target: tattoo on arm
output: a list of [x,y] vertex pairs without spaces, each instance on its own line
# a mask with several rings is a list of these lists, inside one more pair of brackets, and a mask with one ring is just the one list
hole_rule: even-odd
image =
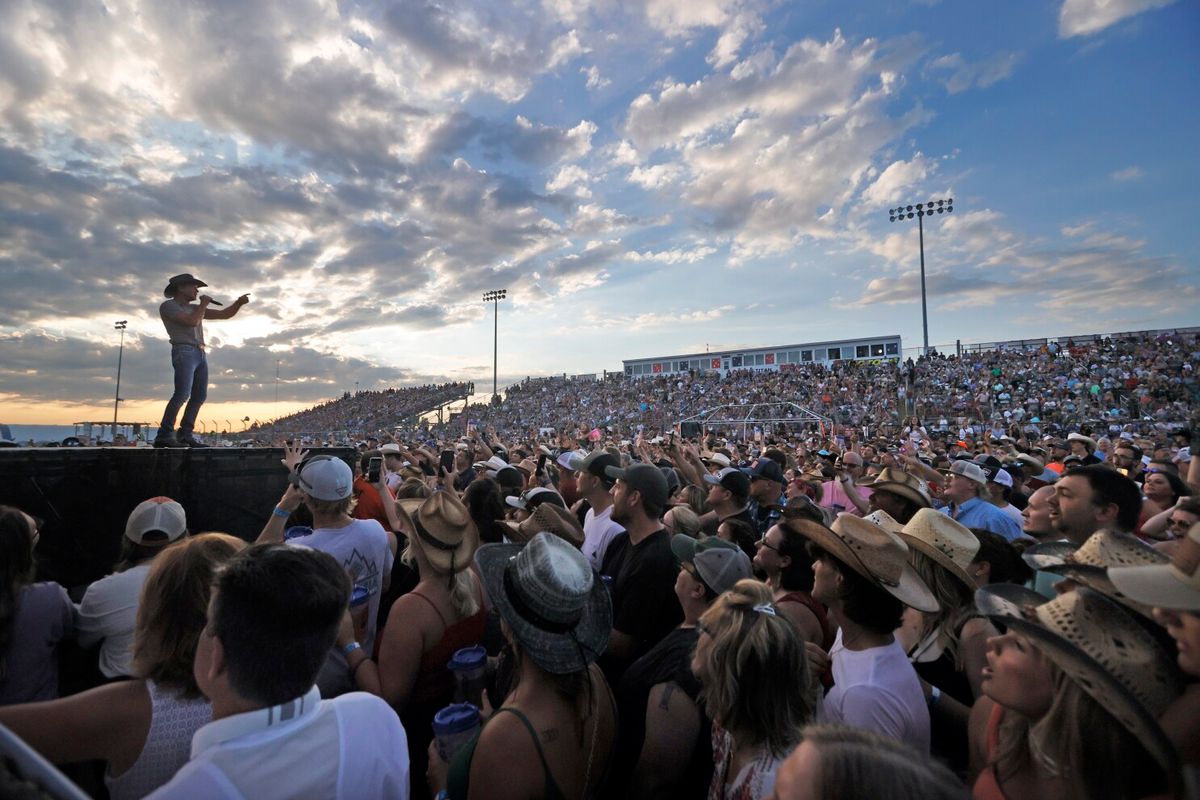
[[550,743],[556,741],[560,735],[556,728],[542,730],[542,737],[543,743]]
[[664,687],[659,703],[660,709],[665,711],[669,709],[670,698],[676,688],[673,683],[667,683]]

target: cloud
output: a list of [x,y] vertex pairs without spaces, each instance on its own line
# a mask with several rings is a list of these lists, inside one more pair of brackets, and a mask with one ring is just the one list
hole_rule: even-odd
[[928,63],[924,69],[925,74],[941,82],[949,94],[957,94],[972,88],[985,88],[1010,77],[1023,55],[1017,52],[999,52],[980,62],[970,63],[958,52],[936,58]]
[[918,152],[910,161],[898,160],[887,166],[875,181],[862,194],[862,201],[871,206],[893,205],[901,200],[901,193],[925,180],[935,165]]
[[1151,10],[1171,5],[1175,0],[1064,0],[1060,10],[1058,31],[1061,39],[1094,34],[1105,29],[1123,19]]
[[1145,176],[1145,172],[1140,167],[1134,166],[1130,166],[1113,172],[1109,175],[1115,182],[1129,182],[1138,180]]
[[579,71],[586,76],[586,87],[590,90],[596,90],[604,88],[610,85],[611,81],[601,75],[599,68],[595,65],[590,65],[585,67],[581,67]]

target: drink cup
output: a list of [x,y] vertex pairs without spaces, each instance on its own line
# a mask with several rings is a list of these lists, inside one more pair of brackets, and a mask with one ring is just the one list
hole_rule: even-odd
[[354,629],[355,641],[363,642],[366,638],[369,618],[369,609],[370,591],[366,586],[354,585],[352,592],[349,606]]
[[480,645],[457,650],[447,665],[455,679],[455,702],[473,704],[478,707],[482,707],[482,694],[485,688],[487,664],[487,653],[485,648]]
[[439,753],[444,761],[449,762],[459,750],[478,734],[480,727],[480,717],[478,708],[470,703],[461,703],[447,706],[436,713],[433,720],[432,726]]

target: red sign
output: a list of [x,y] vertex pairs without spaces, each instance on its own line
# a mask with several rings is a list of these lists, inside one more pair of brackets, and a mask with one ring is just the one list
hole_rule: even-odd
[[661,373],[663,370],[663,365],[660,363],[654,363],[652,366],[652,373]]
[[765,364],[770,365],[775,364],[775,353],[767,353],[765,356]]
[[714,369],[720,369],[721,365],[721,358],[713,358],[711,361],[711,367]]

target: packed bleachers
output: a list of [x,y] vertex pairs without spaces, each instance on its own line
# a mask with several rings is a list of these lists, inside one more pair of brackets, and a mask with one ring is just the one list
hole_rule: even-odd
[[452,401],[463,399],[469,392],[470,384],[462,381],[449,383],[346,393],[339,398],[251,429],[251,434],[269,430],[277,432],[324,436],[333,434],[360,435],[391,430],[398,426],[413,424],[418,417]]

